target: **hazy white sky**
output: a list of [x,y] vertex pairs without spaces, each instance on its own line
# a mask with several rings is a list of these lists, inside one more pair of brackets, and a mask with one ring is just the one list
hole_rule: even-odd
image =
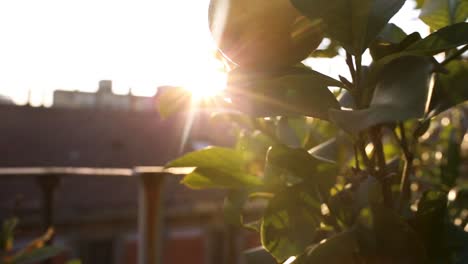
[[[212,56],[214,48],[207,26],[207,12],[208,0],[5,0],[0,0],[0,93],[12,97],[16,103],[24,103],[31,88],[33,104],[51,104],[52,90],[59,89],[93,91],[97,89],[98,80],[113,79],[115,92],[126,93],[131,86],[137,94],[151,95],[158,85],[166,84],[179,85],[203,85],[205,81],[210,81],[217,72],[217,65]],[[412,10],[412,4],[410,0],[401,14],[395,20],[409,32],[424,29],[418,21],[408,20],[408,17],[416,17],[417,13]],[[318,69],[325,72],[335,71],[336,61],[332,64],[320,62],[316,62]]]

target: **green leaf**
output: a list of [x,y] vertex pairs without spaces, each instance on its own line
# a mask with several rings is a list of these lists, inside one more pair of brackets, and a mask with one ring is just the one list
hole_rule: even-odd
[[400,52],[386,56],[374,62],[370,68],[369,79],[369,83],[373,84],[377,82],[387,65],[396,60],[406,56],[433,56],[437,54],[457,47],[468,43],[468,23],[458,23],[441,29],[431,34],[425,38],[415,42],[408,46]]
[[396,44],[402,42],[407,36],[407,35],[401,28],[396,25],[392,23],[388,23],[383,29],[377,37],[377,40],[381,42]]
[[158,92],[158,102],[157,107],[161,117],[166,118],[175,113],[182,110],[186,110],[190,104],[191,100],[191,94],[187,90],[180,87],[168,87],[168,88]]
[[68,261],[67,260],[66,264],[82,264],[82,263],[79,259],[76,259]]
[[246,173],[241,171],[233,171],[227,174],[225,171],[214,168],[197,168],[191,173],[187,175],[182,179],[181,183],[192,189],[223,188],[242,188],[252,186],[257,186],[262,184],[261,180],[257,177]]
[[391,18],[403,5],[406,0],[330,0],[326,1],[318,0],[291,0],[294,6],[306,16],[313,21],[318,20],[322,20],[326,27],[326,34],[341,43],[346,50],[354,55],[361,55],[380,32]]
[[276,262],[274,258],[262,247],[258,247],[258,248],[251,249],[244,252],[244,253],[246,264],[276,264]]
[[167,164],[166,167],[196,167],[195,171],[185,176],[182,182],[189,187],[198,189],[201,188],[240,188],[248,186],[255,186],[261,184],[261,180],[257,177],[248,174],[245,169],[247,165],[241,152],[232,149],[217,147],[211,147],[205,149],[189,153]]
[[[423,195],[418,204],[418,210],[415,217],[411,221],[412,225],[424,242],[429,256],[433,263],[446,263],[450,259],[457,259],[457,263],[464,263],[468,260],[466,252],[468,248],[468,234],[462,230],[463,227],[457,227],[447,221],[447,196],[446,192],[438,191],[426,191]],[[458,207],[458,211],[467,208],[465,204]],[[457,206],[448,208],[457,212]],[[452,202],[450,206],[454,205]]]
[[327,86],[343,86],[340,82],[322,74],[303,67],[296,67],[285,72],[279,73],[267,73],[243,72],[240,68],[229,73],[229,79],[227,92],[231,99],[234,107],[240,111],[252,116],[257,117],[290,116],[304,115],[324,119],[328,119],[328,109],[333,108],[337,108],[340,106]]
[[426,0],[422,6],[420,16],[421,20],[425,22],[427,25],[436,30],[449,25],[461,22],[465,22],[468,17],[468,1],[464,0]]
[[350,264],[355,264],[359,263],[355,261],[355,255],[359,253],[359,245],[357,241],[354,236],[353,232],[348,231],[346,232],[340,233],[316,245],[310,247],[306,252],[306,253],[298,257],[294,263],[295,264],[323,263],[332,264],[341,264],[345,263]]
[[277,194],[270,201],[263,218],[261,228],[261,236],[262,244],[275,258],[278,262],[282,262],[292,256],[296,256],[303,253],[307,246],[313,243],[315,238],[315,231],[319,226],[320,203],[306,191],[299,186],[292,186]]
[[404,219],[391,209],[379,204],[374,204],[369,208],[363,209],[359,219],[359,225],[357,229],[357,233],[359,238],[359,243],[366,255],[374,255],[380,259],[382,263],[427,263],[426,253],[424,247],[417,234],[412,228]]
[[278,122],[277,129],[277,136],[281,141],[284,144],[291,147],[296,147],[296,148],[305,146],[305,145],[309,139],[310,135],[311,128],[306,117],[300,116],[302,117],[281,117]]
[[313,53],[309,56],[311,57],[318,58],[331,58],[335,57],[339,55],[339,49],[341,48],[340,44],[336,41],[332,40],[330,40],[330,43],[323,49],[318,49],[312,52]]
[[62,253],[64,249],[59,247],[49,246],[48,247],[44,247],[27,252],[22,253],[18,255],[13,258],[12,263],[19,264],[28,264],[37,263],[41,261],[49,259],[58,255]]
[[224,215],[225,222],[231,225],[239,227],[243,227],[243,218],[242,214],[244,205],[248,198],[248,193],[244,190],[231,190],[225,198],[223,207]]
[[382,77],[377,84],[371,100],[369,108],[361,110],[350,111],[330,109],[330,119],[346,131],[352,134],[356,134],[363,130],[378,124],[397,121],[404,121],[409,119],[420,118],[424,116],[428,103],[430,88],[430,81],[432,65],[429,59],[421,57],[403,57],[393,62],[386,67]]
[[425,1],[426,0],[416,0],[416,8],[419,9],[422,7]]
[[400,52],[405,47],[402,47],[409,39],[405,32],[400,28],[392,23],[388,23],[382,31],[377,37],[377,38],[371,45],[369,51],[374,61],[394,53]]
[[445,67],[448,71],[448,73],[444,74],[443,73],[437,74],[430,107],[433,111],[432,116],[442,112],[458,104],[468,100],[468,60],[455,60],[448,63]]
[[404,50],[404,53],[410,55],[426,55],[431,56],[439,53],[468,43],[468,23],[462,22],[464,23],[459,23],[442,28],[435,32],[431,34],[427,37],[411,45]]
[[285,170],[293,174],[293,176],[301,178],[307,178],[314,177],[314,172],[316,172],[317,167],[320,163],[320,161],[316,159],[305,150],[301,148],[291,148],[284,146],[275,145],[270,148],[267,155],[267,163],[272,166],[279,169]]
[[415,217],[411,220],[411,224],[423,241],[429,257],[431,259],[440,259],[445,252],[443,249],[444,243],[443,239],[446,232],[445,220],[447,211],[447,195],[445,192],[435,191],[426,191],[421,198],[418,204],[418,210]]

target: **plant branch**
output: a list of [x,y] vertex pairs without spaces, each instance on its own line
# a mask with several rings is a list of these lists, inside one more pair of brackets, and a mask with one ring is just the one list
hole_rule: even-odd
[[346,55],[346,62],[350,71],[350,72],[354,86],[356,83],[356,70],[354,64],[353,58],[351,54],[347,52]]
[[399,138],[395,130],[393,130],[393,134],[400,146],[403,152],[404,158],[404,166],[400,186],[400,191],[401,195],[400,202],[400,210],[403,206],[404,202],[410,199],[410,177],[412,170],[412,165],[414,157],[410,149],[406,135],[404,124],[401,121],[398,125],[399,131],[400,129],[401,138]]
[[452,61],[452,60],[456,59],[460,56],[465,52],[468,51],[468,45],[466,45],[459,50],[446,58],[446,59],[439,64],[444,65],[445,65]]
[[374,152],[376,156],[376,160],[378,165],[378,169],[376,177],[378,178],[382,185],[382,191],[384,200],[384,204],[389,208],[393,208],[393,197],[391,189],[391,182],[387,176],[386,161],[382,141],[382,126],[378,126],[370,129],[371,140],[374,145]]

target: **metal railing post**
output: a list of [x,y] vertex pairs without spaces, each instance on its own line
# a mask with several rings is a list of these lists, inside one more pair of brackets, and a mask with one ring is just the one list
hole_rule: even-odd
[[162,197],[161,193],[164,177],[166,173],[161,171],[146,171],[142,169],[135,168],[135,175],[139,177],[140,182],[139,191],[139,196],[138,231],[139,235],[138,252],[138,264],[158,264],[162,263],[161,248],[161,244],[162,238],[161,233],[162,215],[163,211],[162,206]]
[[[53,227],[54,223],[54,204],[55,192],[60,182],[60,176],[56,175],[51,174],[51,175],[36,176],[37,183],[41,189],[42,199],[41,203],[42,225],[44,231],[49,229],[49,228]],[[51,264],[53,260],[49,259],[42,262],[44,264]],[[51,245],[53,239],[53,235],[52,238],[46,242]]]

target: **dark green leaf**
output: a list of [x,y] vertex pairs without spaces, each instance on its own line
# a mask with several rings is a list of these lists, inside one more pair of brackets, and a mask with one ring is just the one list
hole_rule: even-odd
[[315,231],[319,226],[320,203],[306,191],[299,186],[290,187],[279,193],[271,200],[265,211],[261,227],[261,233],[262,245],[275,257],[278,262],[282,262],[292,256],[296,256],[303,253],[307,246],[313,243],[315,238]]
[[369,108],[361,110],[350,111],[338,110],[330,110],[330,118],[343,129],[351,134],[355,134],[365,129],[378,124],[397,121],[404,121],[409,119],[420,118],[424,116],[426,110],[430,89],[430,81],[432,65],[429,59],[418,57],[404,57],[395,61],[387,66],[382,77],[375,88]]
[[436,30],[449,25],[461,22],[465,22],[468,17],[468,2],[465,0],[426,0],[422,6],[421,10],[420,17],[427,25]]
[[445,192],[433,191],[427,191],[422,196],[418,204],[418,210],[415,217],[411,221],[412,226],[421,238],[421,241],[423,241],[429,257],[432,259],[437,259],[441,262],[441,258],[445,252],[443,251],[444,244],[444,236],[446,232],[446,226],[445,221],[447,210],[447,195]]
[[388,261],[383,263],[427,263],[426,254],[424,247],[417,234],[407,222],[395,212],[389,208],[387,208],[380,204],[374,204],[369,208],[365,208],[361,210],[361,214],[359,218],[359,226],[357,230],[360,244],[366,255],[375,255],[382,260]]
[[442,28],[423,39],[411,45],[404,50],[404,53],[408,53],[408,55],[427,55],[431,56],[439,53],[468,43],[468,23],[459,23]]
[[258,247],[258,248],[251,249],[244,252],[245,260],[246,260],[246,264],[276,264],[276,262],[274,258],[262,247]]
[[293,5],[311,20],[321,20],[325,23],[326,29],[326,33],[333,39],[337,40],[346,50],[354,55],[361,55],[380,32],[391,18],[404,4],[405,0],[330,0],[326,1],[318,0],[292,0]]
[[322,74],[303,67],[297,67],[284,73],[246,73],[239,69],[229,73],[229,79],[227,91],[232,101],[234,107],[240,111],[255,117],[290,116],[304,115],[324,119],[328,119],[328,109],[333,108],[338,108],[339,106],[334,96],[327,87],[330,86],[343,86],[340,82]]
[[468,100],[468,60],[453,60],[445,66],[448,71],[448,74],[437,74],[430,107],[433,111],[430,116],[433,116],[454,106],[467,100]]
[[383,29],[377,37],[377,40],[380,42],[395,44],[397,44],[403,41],[407,36],[407,34],[399,27],[392,23],[388,23]]
[[405,39],[410,39],[402,29],[392,23],[387,24],[384,29],[381,33],[380,33],[375,41],[371,43],[370,49],[370,53],[373,59],[376,60],[380,59],[383,57],[399,52],[407,46],[403,46],[408,40]]
[[347,263],[348,264],[357,264],[355,256],[359,253],[359,246],[357,241],[354,236],[354,233],[348,231],[336,235],[316,245],[310,247],[306,252],[306,253],[298,257],[294,264],[309,264],[316,263],[339,264]]
[[166,167],[196,167],[195,171],[185,176],[181,182],[192,188],[240,188],[246,186],[253,186],[261,184],[261,180],[257,177],[250,175],[246,172],[247,163],[245,161],[241,152],[232,149],[215,147],[205,149],[189,153],[169,163]]
[[[374,62],[371,66],[369,76],[370,84],[375,83],[379,78],[386,66],[395,60],[407,56],[432,56],[468,43],[468,23],[458,23],[441,29],[433,33],[425,38],[415,42],[411,39],[410,43],[412,43],[400,52],[386,56]],[[408,38],[411,36],[417,36],[417,34],[408,36]]]

